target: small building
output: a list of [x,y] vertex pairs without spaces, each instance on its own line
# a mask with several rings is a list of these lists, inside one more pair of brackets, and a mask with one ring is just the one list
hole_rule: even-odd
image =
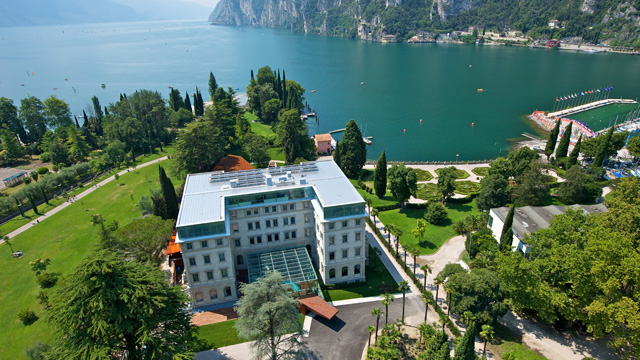
[[21,183],[24,178],[27,177],[27,172],[23,171],[24,170],[16,169],[6,168],[0,170],[0,175],[2,178],[2,188],[7,187],[13,186]]
[[[513,237],[511,246],[513,251],[520,251],[527,255],[530,251],[530,248],[524,240],[527,234],[536,232],[541,229],[548,228],[552,219],[556,216],[565,213],[568,208],[576,209],[580,209],[587,213],[594,213],[598,214],[606,212],[607,208],[602,204],[594,205],[579,205],[563,206],[553,205],[541,207],[526,206],[515,209],[512,227],[513,233]],[[488,226],[499,244],[505,220],[508,214],[510,208],[506,206],[504,207],[490,209]]]
[[249,163],[243,157],[234,155],[227,155],[218,162],[214,167],[213,171],[223,171],[228,172],[233,171],[252,170],[256,169]]
[[317,134],[313,136],[314,140],[317,150],[318,154],[331,154],[333,149],[332,148],[331,144],[333,140],[332,136],[328,133],[324,134]]
[[560,47],[560,41],[555,39],[554,39],[547,41],[548,42],[544,45],[547,47],[550,48],[556,47]]
[[554,29],[559,28],[559,20],[554,19],[549,21],[548,26],[549,28]]
[[383,35],[381,39],[382,42],[396,42],[396,36],[394,35]]

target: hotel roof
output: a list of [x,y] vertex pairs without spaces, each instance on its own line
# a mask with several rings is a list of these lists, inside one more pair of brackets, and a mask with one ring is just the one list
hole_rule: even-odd
[[308,162],[294,165],[271,168],[229,172],[215,172],[191,174],[187,176],[177,222],[178,227],[224,221],[224,197],[270,192],[299,188],[313,187],[319,202],[324,207],[363,203],[365,202],[333,160],[322,161]]

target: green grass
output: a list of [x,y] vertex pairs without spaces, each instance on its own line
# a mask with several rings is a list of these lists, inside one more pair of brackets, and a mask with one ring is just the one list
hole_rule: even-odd
[[481,185],[478,183],[470,181],[456,181],[455,184],[455,193],[464,194],[462,195],[467,195],[471,193],[480,191]]
[[385,292],[385,290],[389,292],[397,292],[397,284],[372,247],[369,245],[369,265],[365,267],[366,282],[353,284],[341,285],[324,285],[323,294],[327,302],[358,298],[377,296]]
[[413,168],[413,169],[417,176],[417,180],[420,181],[428,181],[432,179],[433,179],[433,174],[432,176],[431,172],[425,170]]
[[432,183],[426,184],[418,184],[417,189],[416,198],[424,200],[439,200],[442,198],[441,194],[437,190],[437,185]]
[[267,150],[270,157],[272,160],[276,160],[285,161],[285,156],[283,152],[282,153],[282,148],[271,148]]
[[[44,318],[45,313],[35,298],[40,290],[36,282],[34,273],[30,269],[29,262],[37,258],[51,258],[51,265],[49,271],[64,274],[70,273],[91,250],[98,240],[97,229],[90,224],[91,214],[100,214],[108,221],[117,220],[120,226],[124,226],[141,215],[135,206],[141,195],[148,195],[149,188],[158,186],[157,164],[135,170],[120,177],[119,184],[113,181],[101,187],[57,214],[12,239],[11,243],[14,251],[23,251],[24,257],[17,259],[12,257],[9,246],[0,244],[0,286],[4,294],[0,298],[0,327],[5,333],[0,339],[0,346],[3,350],[3,357],[10,359],[25,359],[24,348],[37,341],[48,343],[53,343],[53,330]],[[24,327],[17,317],[17,313],[26,307],[34,311],[40,319],[31,325]],[[166,167],[171,165],[166,161],[161,164]]]
[[472,170],[472,171],[475,175],[483,177],[488,175],[489,167],[478,167],[473,169]]
[[393,196],[392,194],[388,189],[385,195],[382,199],[378,198],[375,194],[370,194],[364,190],[360,189],[357,184],[357,180],[350,179],[350,181],[354,187],[363,198],[364,200],[371,199],[372,203],[371,206],[375,207],[392,205],[399,203]]
[[495,325],[495,331],[496,339],[492,343],[494,349],[500,354],[502,358],[506,357],[508,353],[511,353],[514,359],[521,360],[546,360],[546,357],[540,355],[532,350],[526,345],[522,341],[521,337],[513,332],[502,324]]
[[250,123],[251,127],[251,132],[266,137],[275,136],[275,134],[271,126],[258,122],[252,122]]
[[404,234],[400,237],[401,244],[406,244],[417,245],[420,249],[422,255],[435,253],[447,240],[456,235],[451,226],[455,221],[464,219],[469,214],[478,215],[481,213],[477,208],[475,200],[467,204],[458,204],[450,203],[446,206],[448,214],[448,218],[443,225],[437,226],[429,224],[421,242],[413,235],[412,230],[416,227],[417,219],[422,219],[425,211],[421,209],[405,209],[401,211],[400,209],[385,211],[379,214],[380,220],[385,224],[392,224],[402,229]]
[[258,116],[251,112],[245,112],[244,115],[245,119],[249,121],[250,122],[257,120],[258,120]]
[[[464,170],[458,169],[456,167],[455,173],[456,179],[465,179],[469,177],[470,176],[469,173]],[[442,168],[434,170],[439,177],[439,175],[443,168]]]

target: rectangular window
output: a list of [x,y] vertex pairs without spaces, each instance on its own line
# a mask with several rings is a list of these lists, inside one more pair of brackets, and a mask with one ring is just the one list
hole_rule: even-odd
[[251,210],[246,210],[246,216],[250,216],[251,214]]
[[333,223],[329,223],[329,230],[333,230],[335,228],[335,224]]
[[253,209],[253,213],[254,215],[258,215],[259,211],[258,208],[254,208],[256,209]]
[[305,230],[305,236],[307,237],[311,236],[311,229],[307,228]]
[[279,233],[275,233],[277,234],[274,234],[274,239],[275,241],[279,241]]
[[210,257],[209,255],[205,255],[204,258],[204,263],[206,264],[210,264],[211,262]]
[[224,262],[226,261],[225,254],[226,253],[221,253],[217,254],[219,255],[219,260],[220,262]]
[[266,228],[270,228],[271,226],[271,220],[267,220],[265,221],[266,227]]
[[348,241],[348,236],[347,234],[343,234],[342,237],[342,243],[347,243]]
[[491,228],[493,223],[493,217],[490,216],[488,220],[488,227]]
[[270,212],[270,207],[266,207],[265,206],[264,211],[265,214]]
[[239,239],[235,239],[234,242],[235,242],[235,246],[237,247],[241,247],[241,240]]
[[207,278],[207,280],[212,280],[214,279],[213,272],[214,271],[208,271],[206,272]]
[[187,243],[186,245],[186,249],[188,250],[192,250],[193,246],[192,247],[192,243]]
[[355,222],[356,226],[362,225],[361,224],[361,219],[356,219]]
[[329,245],[334,245],[335,243],[335,236],[330,236],[329,239]]
[[285,241],[286,240],[290,238],[290,233],[288,232],[284,232],[285,237]]
[[304,214],[304,222],[306,223],[310,222],[310,214]]
[[208,246],[208,241],[204,240],[206,241],[201,241],[201,247],[203,248],[207,248]]
[[273,213],[277,212],[277,206],[272,206],[271,210]]
[[348,276],[348,266],[347,268],[346,266],[342,268],[342,276],[344,277]]
[[329,260],[334,260],[335,258],[335,252],[330,252],[329,255]]
[[291,210],[295,210],[295,204],[291,204],[289,205],[290,209]]
[[268,242],[272,242],[273,238],[272,240],[272,235],[270,234],[267,235],[267,240]]
[[359,232],[355,234],[355,237],[356,241],[362,240],[361,239],[361,233]]
[[199,274],[197,273],[193,274],[192,273],[192,278],[193,282],[197,282],[201,281],[199,279]]
[[296,239],[297,235],[296,231],[292,231],[291,234],[292,239]]
[[255,229],[258,230],[262,227],[260,227],[260,222],[255,222]]
[[236,218],[237,214],[235,210],[231,210],[230,213],[230,218]]
[[231,292],[231,288],[227,286],[227,287],[224,288],[224,293],[225,297],[230,297],[232,296]]
[[210,288],[210,298],[212,299],[216,299],[218,298],[217,291],[217,290],[212,288],[211,290]]
[[222,246],[223,244],[223,239],[216,239],[216,242],[217,246]]
[[272,221],[273,227],[278,227],[278,219],[273,219]]
[[291,217],[290,219],[290,223],[291,225],[295,225],[296,221],[295,223],[295,217]]
[[251,237],[249,238],[250,242],[251,245],[255,244],[255,238],[253,237]]
[[195,298],[196,302],[202,302],[203,300],[203,296],[201,291],[196,291],[195,294]]
[[238,224],[232,224],[232,231],[235,233],[239,232],[239,229]]
[[348,227],[348,221],[342,221],[342,228],[344,228]]
[[283,220],[283,222],[285,226],[288,225],[289,225],[289,219],[285,217]]
[[360,256],[361,252],[361,248],[357,247],[359,248],[355,248],[355,256],[358,257]]
[[196,259],[194,258],[189,258],[189,265],[192,266],[196,266]]
[[309,204],[311,204],[307,201],[306,200],[303,204],[304,209],[305,208],[309,208]]
[[344,249],[346,250],[342,250],[342,258],[344,259],[348,258],[348,250]]
[[257,243],[261,244],[262,243],[262,239],[260,234],[258,237],[257,235],[256,241],[257,239]]
[[228,276],[228,270],[226,269],[221,269],[221,274],[222,278],[227,278]]
[[287,205],[282,205],[282,211],[287,211],[288,208]]
[[253,230],[253,223],[249,222],[248,225],[248,230]]

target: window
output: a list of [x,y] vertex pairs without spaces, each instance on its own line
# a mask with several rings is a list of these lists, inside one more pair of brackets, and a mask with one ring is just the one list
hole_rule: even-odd
[[308,214],[304,214],[304,222],[306,223],[310,222],[310,214],[306,213]]
[[356,219],[355,221],[355,225],[357,226],[361,225],[361,219]]
[[285,240],[289,239],[290,238],[290,234],[289,232],[285,232],[284,234],[285,236]]
[[192,266],[196,266],[196,262],[195,258],[189,258],[189,265]]
[[201,247],[203,248],[207,248],[208,246],[208,241],[204,240],[206,241],[201,241]]
[[210,299],[217,299],[217,297],[218,299],[217,290],[213,288],[211,289],[210,290]]
[[283,220],[283,222],[285,226],[288,225],[289,225],[289,219],[285,217]]
[[228,269],[221,269],[220,272],[221,270],[221,274],[222,278],[227,278],[228,276]]
[[333,230],[335,228],[335,224],[333,223],[329,223],[329,230]]
[[357,247],[359,248],[355,248],[355,256],[358,257],[361,255],[361,248]]
[[273,240],[272,237],[271,233],[270,235],[269,233],[267,236],[267,241],[270,242]]
[[308,208],[310,203],[307,201],[306,200],[303,204],[304,208]]
[[251,214],[251,210],[246,210],[246,216],[250,216]]
[[335,277],[335,269],[330,269],[329,272],[329,277],[330,279],[334,279]]
[[275,233],[277,234],[274,234],[274,239],[275,241],[279,241],[279,233]]
[[295,217],[291,217],[290,219],[290,223],[291,225],[295,225],[296,221],[295,223]]
[[347,243],[348,241],[348,236],[347,234],[343,234],[342,237],[342,243]]
[[203,300],[203,295],[201,291],[196,291],[194,295],[195,297],[196,302],[202,302]]
[[237,264],[240,265],[244,264],[244,259],[242,255],[237,255]]
[[257,239],[257,243],[261,244],[262,243],[262,239],[260,234],[258,237],[257,235],[256,241]]
[[266,207],[265,206],[264,211],[265,214],[270,212],[270,207]]
[[361,268],[360,264],[356,264],[354,267],[354,274],[360,274],[361,270]]
[[193,247],[191,243],[187,243],[186,245],[186,249],[188,250],[192,250]]
[[270,228],[271,226],[271,220],[267,220],[265,221],[266,225],[266,228]]
[[239,229],[238,224],[232,224],[232,231],[235,233],[239,232]]
[[226,261],[225,254],[226,253],[221,253],[217,254],[219,255],[219,260],[220,262],[224,262]]
[[344,277],[348,276],[348,267],[344,266],[346,267],[342,267],[342,276]]
[[222,246],[223,244],[223,239],[216,239],[216,245],[218,246]]
[[344,249],[346,250],[342,250],[342,257],[343,259],[348,258],[348,250]]
[[311,236],[311,230],[310,228],[306,228],[305,231],[305,236],[307,237]]
[[359,232],[355,234],[355,237],[356,241],[360,241],[361,239],[361,233]]
[[213,272],[214,271],[208,271],[206,272],[207,278],[207,280],[212,280],[214,279]]
[[253,230],[253,223],[249,222],[248,225],[248,230]]
[[334,260],[335,258],[335,252],[330,252],[329,255],[329,260]]
[[271,210],[273,213],[277,212],[277,206],[272,206]]
[[239,239],[234,239],[235,245],[237,247],[241,247],[241,240]]
[[488,220],[488,225],[491,229],[493,222],[493,217],[490,216]]
[[262,227],[260,227],[260,222],[255,222],[255,229],[258,230]]
[[255,238],[253,237],[251,237],[249,238],[250,242],[251,245],[255,244]]
[[342,228],[344,228],[348,227],[348,221],[342,221]]
[[288,207],[287,205],[282,205],[282,211],[287,211]]
[[225,297],[228,297],[232,296],[231,292],[231,288],[228,286],[224,288],[224,293]]
[[233,211],[230,211],[230,217],[232,218],[236,218],[237,214],[235,210],[231,210]]
[[211,262],[210,257],[209,255],[205,255],[204,258],[204,263],[206,264],[210,264]]
[[258,208],[254,208],[256,209],[253,209],[253,213],[254,215],[258,215],[259,211]]
[[289,206],[290,210],[295,210],[295,204],[290,204]]
[[278,219],[273,219],[272,221],[273,227],[278,227]]
[[292,231],[291,233],[291,237],[292,239],[296,239],[297,235],[296,231]]
[[192,273],[192,278],[193,282],[197,282],[201,281],[199,279],[199,274],[197,273],[193,274]]
[[334,245],[335,243],[335,236],[330,236],[329,239],[329,245]]

